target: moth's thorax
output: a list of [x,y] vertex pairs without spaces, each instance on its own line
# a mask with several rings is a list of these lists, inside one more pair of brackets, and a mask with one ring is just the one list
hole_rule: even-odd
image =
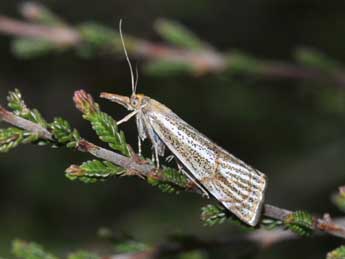
[[161,103],[152,98],[148,97],[149,96],[144,96],[143,99],[142,109],[144,113],[149,112],[155,112],[166,113],[170,113],[171,111],[170,109]]

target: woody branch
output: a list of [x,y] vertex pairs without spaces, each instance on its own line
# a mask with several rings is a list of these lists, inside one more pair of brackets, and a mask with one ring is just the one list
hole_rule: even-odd
[[[141,159],[136,155],[129,157],[124,156],[118,153],[98,146],[82,138],[77,145],[77,149],[83,152],[87,152],[96,157],[120,166],[129,172],[133,175],[148,177],[154,177],[161,182],[168,181],[164,177],[164,175],[152,165]],[[51,132],[39,124],[22,118],[0,106],[0,120],[27,131],[36,133],[41,138],[53,142],[55,141]],[[313,219],[312,228],[314,229],[331,235],[340,237],[345,239],[345,228],[343,225],[337,224],[328,217],[321,218],[315,217]],[[278,220],[283,221],[293,213],[292,211],[280,208],[266,203],[263,210],[263,216]],[[187,189],[194,192],[201,193],[194,185],[190,183]],[[84,91],[79,91],[75,94],[86,95]]]

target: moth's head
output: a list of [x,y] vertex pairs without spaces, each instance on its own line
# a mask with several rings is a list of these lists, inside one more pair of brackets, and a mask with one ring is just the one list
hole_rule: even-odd
[[150,99],[149,97],[142,94],[132,94],[131,97],[124,96],[111,93],[102,92],[100,95],[101,98],[104,98],[111,101],[119,104],[125,107],[126,109],[131,110],[138,110],[140,109],[147,104]]

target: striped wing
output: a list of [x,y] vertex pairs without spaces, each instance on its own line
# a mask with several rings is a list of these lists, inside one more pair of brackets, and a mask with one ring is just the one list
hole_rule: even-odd
[[205,136],[192,127],[172,112],[154,111],[150,110],[145,112],[146,119],[155,132],[171,151],[183,164],[197,181],[203,185],[211,194],[229,210],[243,221],[250,225],[255,226],[259,219],[264,198],[264,194],[266,185],[266,178],[264,174],[241,161],[214,143]]

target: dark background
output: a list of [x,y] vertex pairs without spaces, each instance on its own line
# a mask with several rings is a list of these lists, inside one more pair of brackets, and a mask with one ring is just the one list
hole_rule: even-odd
[[[321,214],[328,211],[336,217],[342,214],[331,204],[330,197],[343,182],[345,165],[344,154],[344,117],[345,113],[344,88],[316,81],[259,78],[254,76],[230,77],[222,74],[201,76],[183,75],[159,77],[141,72],[138,91],[155,98],[169,107],[185,120],[238,157],[266,173],[269,179],[267,202],[288,209],[303,209]],[[135,178],[122,178],[90,185],[70,181],[64,177],[64,170],[72,163],[80,163],[90,158],[87,154],[64,149],[23,145],[9,153],[0,155],[0,255],[9,256],[10,241],[17,238],[35,241],[62,255],[78,248],[91,249],[101,243],[96,234],[99,227],[106,226],[119,233],[126,232],[143,241],[154,242],[171,233],[182,232],[207,238],[231,236],[232,225],[224,224],[210,228],[203,227],[199,220],[200,207],[208,202],[195,194],[183,193],[177,196],[166,194]],[[124,29],[126,33],[154,41],[161,41],[152,28],[155,19],[163,17],[181,22],[206,41],[222,51],[236,49],[260,58],[282,60],[292,63],[295,47],[306,46],[315,48],[341,62],[345,59],[344,43],[345,35],[345,5],[343,1],[276,0],[246,1],[177,0],[173,1],[144,0],[138,1],[109,0],[103,1],[66,1],[49,0],[41,2],[72,23],[95,21],[116,28],[120,18],[125,18]],[[9,89],[20,88],[29,106],[38,108],[48,120],[58,115],[67,118],[85,137],[99,143],[88,123],[81,118],[72,101],[73,91],[82,88],[93,94],[103,109],[119,120],[126,112],[120,107],[97,98],[101,90],[130,95],[130,80],[128,68],[123,56],[104,55],[84,60],[71,51],[28,60],[16,58],[11,52],[10,37],[0,35],[0,82],[1,104],[5,106],[5,97]],[[340,245],[339,239],[327,237],[316,238],[284,242],[258,254],[255,258],[324,258],[326,253]],[[20,2],[1,0],[0,13],[18,18],[17,8]],[[127,135],[128,142],[136,146],[136,125],[132,120],[121,127]],[[233,258],[229,247],[228,258]]]

